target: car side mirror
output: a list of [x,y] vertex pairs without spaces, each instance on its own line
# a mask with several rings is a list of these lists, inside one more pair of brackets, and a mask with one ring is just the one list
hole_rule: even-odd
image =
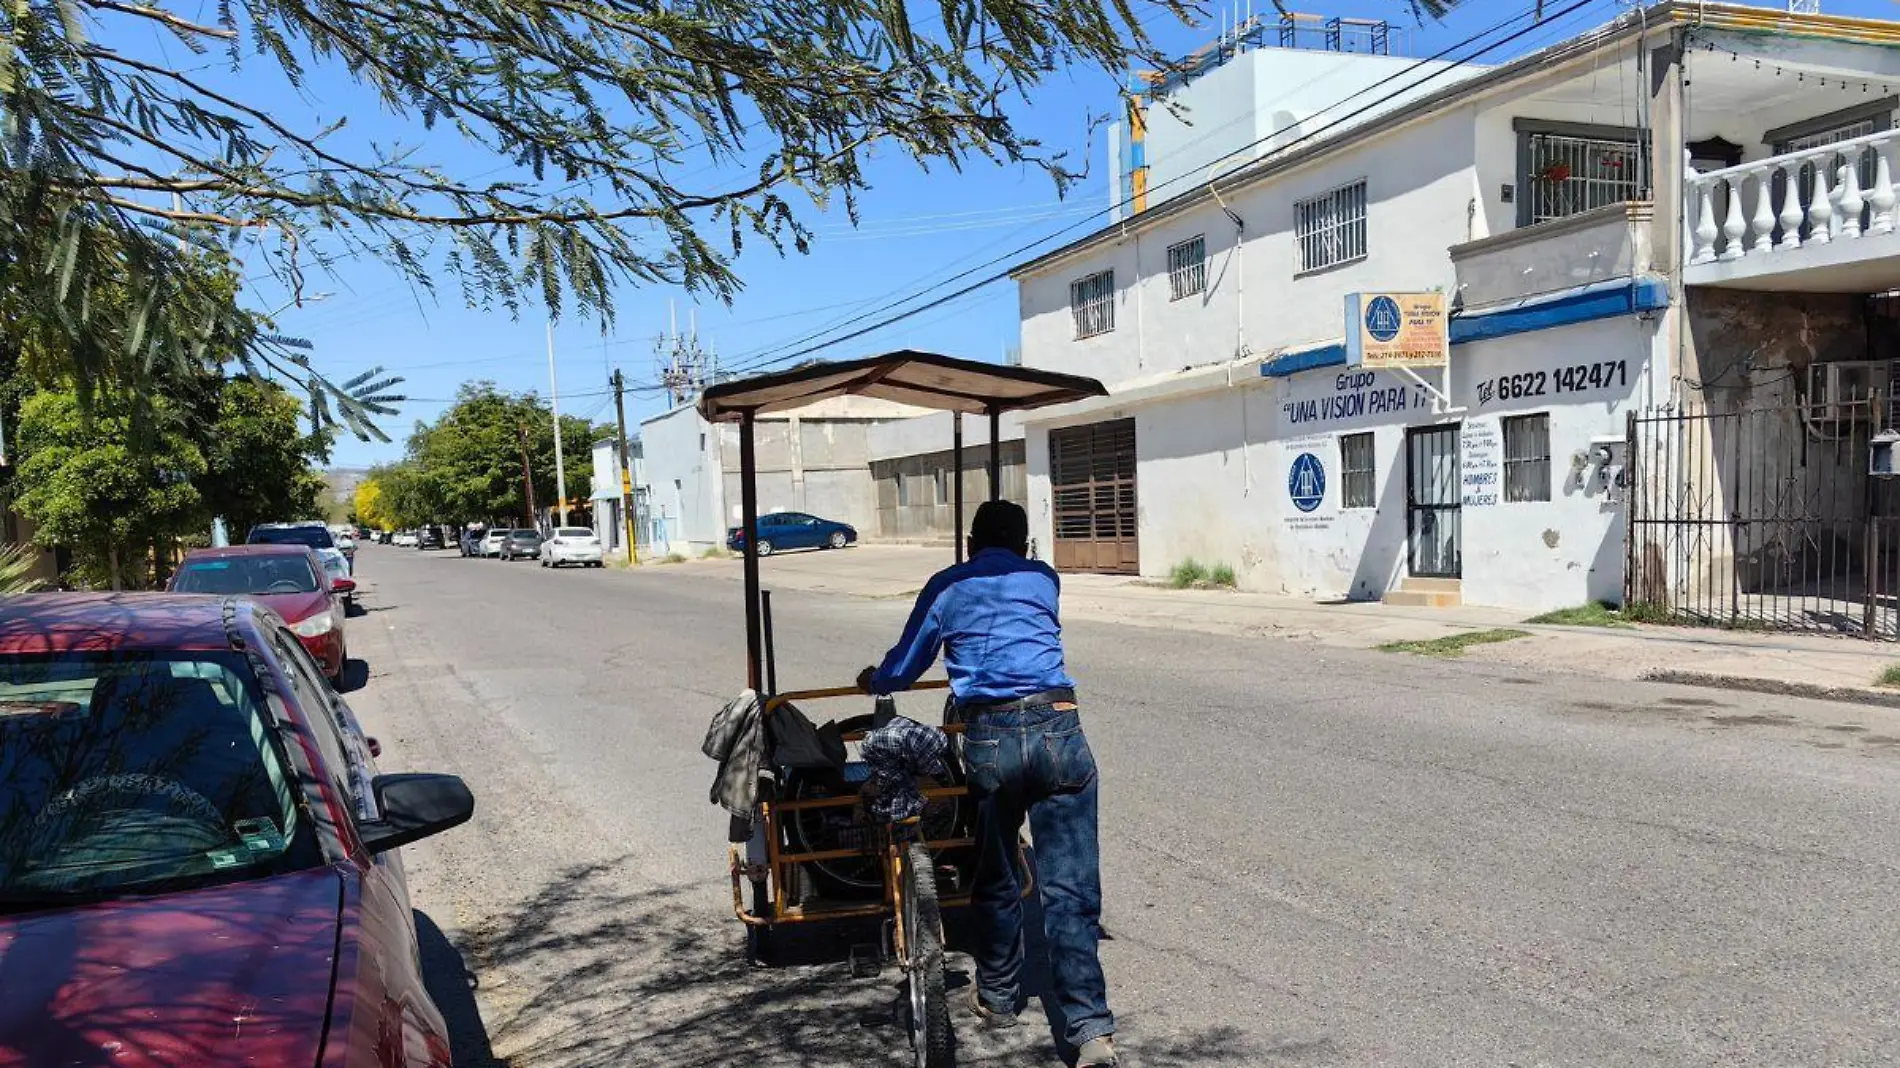
[[445,774],[406,773],[376,776],[370,785],[381,814],[381,820],[359,824],[359,831],[366,849],[372,854],[381,853],[461,825],[473,816],[474,798],[460,777]]
[[347,593],[355,591],[357,587],[355,580],[351,578],[336,578],[332,580],[332,587],[336,592]]

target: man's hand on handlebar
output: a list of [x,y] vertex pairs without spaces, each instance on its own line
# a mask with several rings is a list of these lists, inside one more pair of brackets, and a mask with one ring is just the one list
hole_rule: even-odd
[[866,694],[871,694],[873,681],[877,668],[873,666],[867,666],[857,675],[856,684],[859,690]]

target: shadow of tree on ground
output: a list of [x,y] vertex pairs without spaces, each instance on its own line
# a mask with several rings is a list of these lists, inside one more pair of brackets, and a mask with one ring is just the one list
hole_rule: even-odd
[[[913,1064],[898,1004],[902,976],[892,967],[873,979],[852,979],[843,957],[854,935],[800,932],[787,958],[811,963],[756,969],[742,959],[743,932],[730,915],[708,907],[705,887],[653,886],[624,861],[574,867],[560,872],[514,915],[469,933],[467,957],[482,979],[482,1009],[489,1024],[465,1063],[459,1043],[456,1064],[549,1068],[587,1065],[668,1066],[782,1065],[803,1067]],[[1185,1035],[1141,1034],[1136,1020],[1122,1020],[1130,1068],[1181,1068],[1262,1063],[1261,1053],[1235,1029],[1222,1027]],[[1061,1064],[1050,1031],[1030,1024],[1039,1014],[1033,1004],[1021,1027],[1003,1031],[981,1030],[960,1001],[952,1001],[960,1064],[969,1068]],[[956,955],[951,967],[967,970],[967,958]],[[966,973],[952,998],[968,988]]]

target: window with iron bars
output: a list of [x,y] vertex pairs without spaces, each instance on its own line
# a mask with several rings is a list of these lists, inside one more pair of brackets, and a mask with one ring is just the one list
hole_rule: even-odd
[[1519,199],[1519,225],[1529,225],[1576,215],[1613,204],[1643,199],[1647,186],[1647,159],[1639,133],[1631,130],[1627,136],[1613,130],[1600,133],[1521,129],[1522,193]]
[[1202,234],[1168,247],[1167,254],[1171,300],[1179,300],[1203,292],[1206,288],[1205,242]]
[[1538,502],[1551,500],[1551,473],[1548,413],[1533,414],[1502,419],[1504,447],[1503,498],[1508,502]]
[[1342,508],[1376,508],[1376,479],[1374,451],[1374,435],[1369,432],[1343,435],[1339,438],[1342,476]]
[[1113,331],[1114,327],[1114,278],[1112,269],[1090,275],[1071,283],[1071,307],[1077,340]]
[[1364,179],[1294,204],[1295,236],[1300,253],[1300,273],[1315,271],[1362,259],[1367,255],[1367,185]]

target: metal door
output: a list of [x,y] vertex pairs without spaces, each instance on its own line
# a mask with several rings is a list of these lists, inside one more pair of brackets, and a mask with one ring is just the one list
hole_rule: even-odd
[[1407,510],[1409,573],[1414,577],[1460,578],[1462,571],[1460,471],[1459,464],[1459,424],[1411,428],[1407,433]]
[[1056,430],[1050,433],[1051,481],[1055,527],[1054,563],[1058,570],[1138,573],[1135,425],[1131,418]]

